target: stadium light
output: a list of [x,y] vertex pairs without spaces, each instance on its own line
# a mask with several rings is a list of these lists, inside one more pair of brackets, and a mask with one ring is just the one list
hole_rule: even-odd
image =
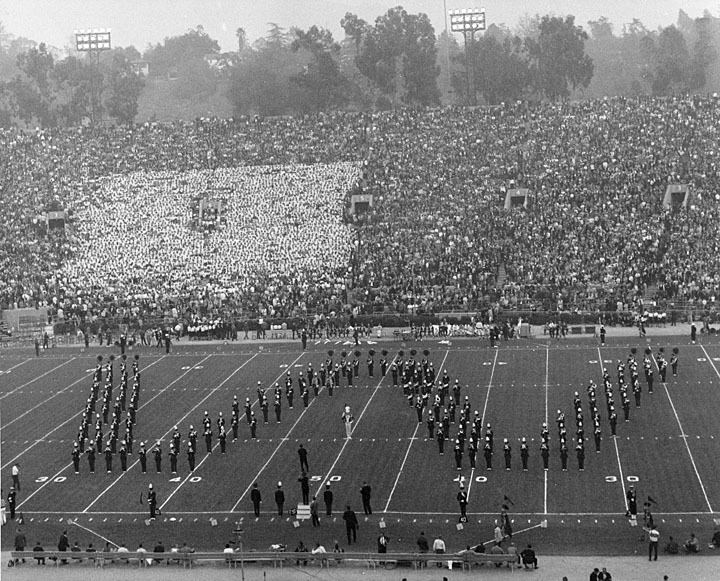
[[91,111],[92,123],[95,124],[98,118],[98,113],[102,116],[102,111],[99,102],[99,93],[96,78],[99,74],[99,68],[100,54],[102,51],[111,50],[111,29],[106,29],[86,29],[74,31],[76,46],[76,51],[89,54],[90,58],[95,57],[94,60],[96,69],[92,79]]
[[451,31],[462,33],[464,38],[466,66],[467,88],[468,99],[471,104],[475,104],[475,93],[472,88],[470,59],[468,52],[468,43],[473,44],[475,33],[486,29],[485,12],[485,8],[464,8],[464,9],[449,10]]

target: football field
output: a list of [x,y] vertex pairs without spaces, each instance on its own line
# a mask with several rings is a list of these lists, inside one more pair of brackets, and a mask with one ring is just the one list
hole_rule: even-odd
[[[0,428],[3,493],[8,494],[11,466],[19,463],[22,481],[17,503],[33,541],[38,534],[52,543],[61,529],[71,527],[71,538],[100,542],[100,537],[129,544],[186,541],[202,549],[221,549],[239,523],[246,547],[263,550],[273,543],[286,543],[291,550],[298,540],[346,543],[342,511],[349,503],[360,519],[359,547],[373,551],[381,526],[391,537],[390,551],[411,550],[421,529],[430,538],[442,533],[451,552],[491,538],[503,502],[509,506],[517,544],[532,542],[544,553],[631,553],[641,547],[642,503],[652,496],[652,513],[661,532],[683,538],[693,531],[703,539],[711,534],[720,505],[720,347],[716,341],[691,346],[686,337],[658,337],[649,341],[619,337],[601,348],[594,339],[561,340],[537,339],[501,342],[496,349],[477,339],[435,340],[412,343],[362,341],[358,347],[343,341],[310,341],[304,353],[299,344],[251,343],[220,345],[201,342],[181,343],[168,355],[151,347],[129,351],[128,372],[132,385],[131,357],[140,354],[141,390],[133,454],[124,473],[116,456],[110,474],[100,453],[92,475],[85,457],[81,459],[79,475],[73,472],[71,454],[98,355],[120,354],[105,347],[48,350],[37,359],[32,352],[9,349],[0,354]],[[457,378],[484,427],[489,422],[494,432],[493,470],[487,470],[481,449],[473,469],[466,453],[457,471],[452,447],[458,424],[452,424],[443,456],[399,386],[394,388],[390,373],[381,377],[378,362],[384,349],[389,360],[403,350],[405,361],[415,349],[418,362],[427,351],[439,378],[446,369],[453,384]],[[305,405],[296,390],[293,410],[284,398],[284,378],[289,371],[294,380],[311,363],[316,370],[333,349],[336,363],[344,352],[361,352],[359,376],[349,388],[345,378],[331,396],[325,387]],[[220,411],[229,423],[233,396],[240,400],[239,440],[228,439],[227,454],[221,454],[215,434],[210,455],[200,435],[195,471],[190,474],[184,444],[190,424],[201,430],[205,410],[214,423]],[[625,361],[634,346],[643,390],[640,408],[631,397],[630,421],[625,423],[617,392],[617,359]],[[656,370],[655,392],[649,395],[642,371],[643,350],[665,348],[666,356],[679,347],[679,375],[661,383]],[[319,529],[289,513],[301,501],[298,447],[302,443],[308,451],[310,495],[318,494],[321,521]],[[585,417],[585,471],[577,470],[573,392],[579,392]],[[597,384],[603,438],[596,454],[585,389],[591,380]],[[619,418],[616,437],[611,437],[602,387],[602,367],[606,367],[613,382]],[[149,451],[147,474],[142,474],[136,452],[141,440],[150,448],[160,439],[163,449],[162,471],[158,474]],[[556,420],[558,410],[565,412],[570,454],[567,471],[561,471]],[[632,528],[625,517],[627,488],[632,484],[638,490],[639,526]],[[183,438],[176,476],[170,473],[167,449],[175,425]],[[152,482],[163,514],[153,523],[145,523],[149,510],[140,501]],[[550,467],[544,472],[540,455],[540,431],[544,421],[550,429]],[[256,394],[258,380],[270,396],[270,422],[264,425]],[[257,439],[252,439],[242,409],[249,396],[258,420]],[[457,495],[461,481],[468,495],[468,520],[460,526]],[[372,515],[363,515],[359,490],[365,481],[372,487]],[[282,419],[276,422],[271,391],[277,381],[283,386]],[[261,517],[255,518],[249,491],[256,481],[263,496]],[[286,497],[284,517],[278,517],[273,496],[278,482],[282,482]],[[355,418],[351,439],[346,439],[341,415],[348,404]],[[322,495],[327,482],[334,494],[333,516],[326,516]],[[519,449],[523,436],[531,448],[528,470],[522,471]],[[506,471],[501,444],[506,437],[512,447],[511,469]],[[375,377],[369,377],[365,362],[369,349],[375,349]],[[3,548],[12,543],[12,534],[3,528]],[[119,360],[114,360],[114,386],[119,384]]]

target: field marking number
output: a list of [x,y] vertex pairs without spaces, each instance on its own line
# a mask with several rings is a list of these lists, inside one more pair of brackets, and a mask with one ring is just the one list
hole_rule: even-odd
[[[639,477],[632,475],[630,475],[626,477],[627,482],[636,483],[640,481]],[[614,483],[618,481],[617,477],[615,476],[609,475],[611,476],[605,476],[605,481],[608,483]]]

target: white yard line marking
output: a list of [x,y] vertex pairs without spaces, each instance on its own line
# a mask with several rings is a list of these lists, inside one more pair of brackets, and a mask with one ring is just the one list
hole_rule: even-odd
[[[241,366],[237,368],[222,382],[207,394],[184,415],[174,423],[176,425],[182,422],[214,393],[240,370],[257,356],[259,352],[254,354],[251,358],[245,361]],[[127,471],[123,472],[81,512],[86,512],[103,496],[122,479],[123,476],[139,463],[139,458],[129,466]],[[208,355],[198,363],[193,365],[183,374],[177,378],[164,389],[166,389],[178,381],[190,372],[194,366],[204,362],[212,356]],[[174,430],[171,428],[160,437],[155,439],[164,439]],[[161,390],[153,399],[162,393]]]
[[[323,487],[328,480],[341,457],[351,438],[345,438],[343,445],[341,449],[328,472],[320,482],[320,484],[314,495],[314,496],[318,496]],[[353,431],[354,432],[380,387],[385,377],[384,375],[379,381],[354,424]],[[395,356],[391,362],[391,364],[395,360]]]
[[[19,504],[17,508],[19,508],[47,486],[50,483],[60,474],[72,466],[72,462],[65,466],[52,478],[46,481],[23,501],[23,502]],[[192,370],[192,367],[166,386],[144,404],[139,407],[138,411],[142,409],[158,397],[167,389],[186,375]],[[210,354],[196,364],[202,363],[212,356]],[[114,483],[108,487],[108,489],[114,485]]]
[[[671,407],[681,433],[682,438],[698,481],[710,514],[714,512],[711,505],[703,482],[698,470],[693,456],[688,443],[688,439],[681,422],[668,389],[666,382],[662,382],[663,387]],[[656,358],[652,357],[655,366],[659,369]]]
[[[56,426],[39,439],[35,439],[32,444],[25,449],[5,464],[0,467],[0,469],[4,469],[13,464],[18,459],[38,444],[46,439],[53,433],[82,414],[83,410],[81,410],[60,424]],[[162,358],[156,360],[143,368],[146,369],[159,362]],[[87,378],[82,378],[70,385],[73,385]],[[29,413],[33,408],[24,413]],[[15,421],[23,416],[19,416]]]
[[[202,464],[210,457],[210,454],[206,454],[196,466],[194,471],[188,474],[181,482],[168,496],[159,508],[162,510],[172,498],[189,479],[193,477]],[[209,393],[207,398],[219,389],[256,356],[257,353],[244,363],[214,389]],[[212,449],[213,451],[221,445],[218,440]],[[299,359],[299,357],[295,360]]]
[[[317,398],[314,398],[301,413],[286,434],[282,439],[264,465],[259,470],[230,510],[230,512],[234,512],[239,504],[250,490],[253,485],[262,473],[267,467],[285,442],[311,405],[315,402]],[[293,362],[289,364],[287,368],[291,367],[301,358],[304,353],[301,353]],[[285,372],[282,372],[271,384],[271,386],[282,378]],[[324,388],[324,386],[317,392],[321,393]]]
[[[489,382],[488,382],[486,395],[481,416],[481,430],[485,425],[485,421],[490,392],[492,385],[498,357],[499,350],[496,348],[494,355]],[[471,490],[474,479],[474,468],[471,472],[470,482],[468,483],[467,494],[467,499],[469,504]]]
[[716,375],[720,378],[720,373],[717,368],[713,362],[713,360],[708,353],[703,345],[700,345],[700,346],[704,353],[706,357],[708,363],[712,366],[714,371]]
[[[409,455],[412,444],[415,439],[421,424],[417,422],[414,431],[409,443],[400,468],[396,476],[396,478],[388,498],[383,512],[387,512],[388,507],[395,491]],[[440,373],[444,366],[449,353],[447,350],[441,364],[437,371],[436,377],[440,377]],[[454,397],[450,394],[448,394],[449,397]]]
[[28,358],[19,363],[16,364],[6,370],[0,370],[0,374],[6,374],[28,362],[33,360],[33,358]]
[[[36,377],[28,381],[14,389],[0,396],[0,400],[4,399],[9,396],[23,388],[37,381],[51,373],[56,370],[70,363],[76,359],[76,357],[72,357],[72,358],[58,365]],[[74,382],[59,392],[55,393],[52,397],[58,395],[73,385],[78,382]],[[47,403],[45,402],[52,398],[47,399],[41,403]],[[79,381],[85,378],[81,378]]]
[[[619,452],[618,439],[617,437],[613,437],[614,444],[620,477],[620,482],[622,487],[623,499],[624,506],[626,511],[628,510],[627,495],[625,483],[624,475]],[[605,368],[603,365],[603,358],[601,352],[600,347],[597,348],[598,356],[598,363],[601,369],[601,376]]]

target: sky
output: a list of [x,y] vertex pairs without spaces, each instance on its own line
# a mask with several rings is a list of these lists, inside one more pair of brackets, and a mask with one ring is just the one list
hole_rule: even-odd
[[684,10],[692,18],[701,16],[706,9],[716,16],[720,15],[720,0],[603,0],[495,0],[465,2],[460,0],[49,0],[0,0],[0,21],[8,34],[22,36],[60,48],[70,46],[74,29],[111,28],[113,46],[134,46],[142,52],[149,44],[157,44],[167,37],[179,35],[201,24],[209,35],[219,41],[222,51],[235,50],[237,43],[235,33],[238,27],[244,27],[251,42],[264,35],[271,21],[285,28],[296,26],[304,29],[316,24],[332,31],[336,39],[344,37],[339,22],[346,12],[352,12],[370,22],[393,6],[400,4],[409,12],[423,12],[429,14],[438,35],[445,28],[444,9],[471,8],[485,8],[487,23],[506,24],[513,29],[524,16],[537,14],[576,15],[576,23],[585,26],[587,22],[605,15],[615,26],[616,33],[622,30],[622,25],[638,17],[650,30],[676,23],[679,10]]

